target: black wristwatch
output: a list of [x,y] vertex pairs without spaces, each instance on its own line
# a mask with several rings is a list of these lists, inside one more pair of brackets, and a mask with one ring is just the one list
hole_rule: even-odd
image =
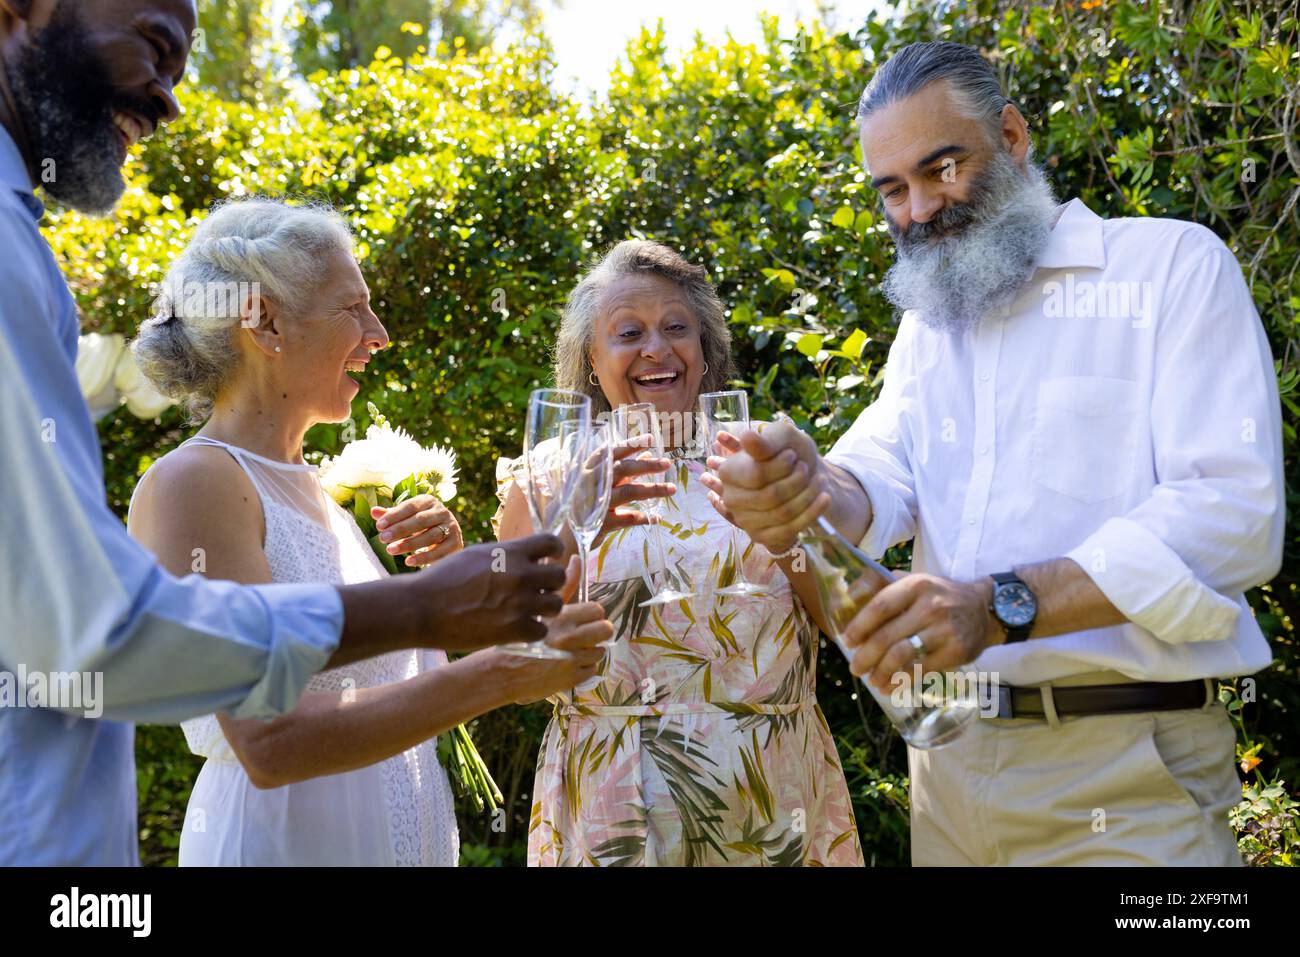
[[990,575],[995,585],[989,610],[1002,626],[1006,634],[1006,643],[1025,641],[1031,632],[1038,610],[1036,597],[1027,585],[1012,571]]

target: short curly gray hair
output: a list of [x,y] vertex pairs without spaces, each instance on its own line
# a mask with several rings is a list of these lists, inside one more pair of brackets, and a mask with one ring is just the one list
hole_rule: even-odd
[[591,397],[593,413],[610,411],[610,405],[599,385],[593,385],[589,377],[593,370],[590,358],[596,320],[600,313],[604,291],[612,281],[624,276],[651,274],[664,277],[678,286],[687,298],[699,324],[702,352],[708,368],[700,383],[700,392],[720,391],[736,374],[731,348],[731,335],[725,319],[725,309],[705,268],[691,264],[676,251],[661,243],[644,240],[624,240],[595,262],[568,296],[554,354],[554,375],[557,388],[580,392]]

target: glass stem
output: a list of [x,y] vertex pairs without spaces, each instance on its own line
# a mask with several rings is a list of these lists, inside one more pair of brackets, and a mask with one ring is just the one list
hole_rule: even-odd
[[588,560],[590,547],[587,532],[580,532],[577,536],[578,550],[580,562],[580,582],[578,596],[578,602],[583,603],[589,601]]
[[743,571],[743,555],[741,551],[739,538],[737,528],[733,525],[731,529],[731,535],[735,569],[733,584],[748,584],[748,581]]
[[675,591],[683,591],[678,585],[677,578],[668,565],[662,537],[662,528],[657,521],[654,526],[653,535],[664,572],[665,587],[669,588]]

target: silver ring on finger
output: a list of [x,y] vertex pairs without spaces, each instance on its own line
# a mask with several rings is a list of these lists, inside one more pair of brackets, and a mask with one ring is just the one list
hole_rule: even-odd
[[446,541],[449,536],[450,531],[447,525],[440,524],[438,527],[441,532],[441,536],[436,544],[441,544]]
[[922,660],[925,656],[927,652],[925,645],[921,638],[917,635],[910,635],[907,640],[914,650],[916,660]]

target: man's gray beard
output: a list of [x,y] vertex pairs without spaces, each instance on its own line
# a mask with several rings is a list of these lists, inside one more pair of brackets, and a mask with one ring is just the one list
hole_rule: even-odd
[[56,8],[55,20],[41,30],[34,42],[24,47],[17,57],[3,61],[18,113],[35,155],[30,158],[47,196],[72,209],[95,215],[110,213],[125,190],[120,149],[107,98],[95,91],[109,88],[100,65],[88,54],[84,31],[75,17],[75,5],[65,3]]
[[1038,257],[1046,243],[1053,224],[1057,204],[1051,188],[1040,168],[1027,161],[1025,176],[1005,153],[995,153],[992,163],[975,179],[968,202],[950,205],[925,224],[913,223],[906,234],[889,221],[890,231],[896,242],[896,262],[887,272],[882,289],[889,301],[903,310],[915,310],[922,321],[939,332],[958,333],[977,324],[984,315],[1013,303],[1032,275]]

